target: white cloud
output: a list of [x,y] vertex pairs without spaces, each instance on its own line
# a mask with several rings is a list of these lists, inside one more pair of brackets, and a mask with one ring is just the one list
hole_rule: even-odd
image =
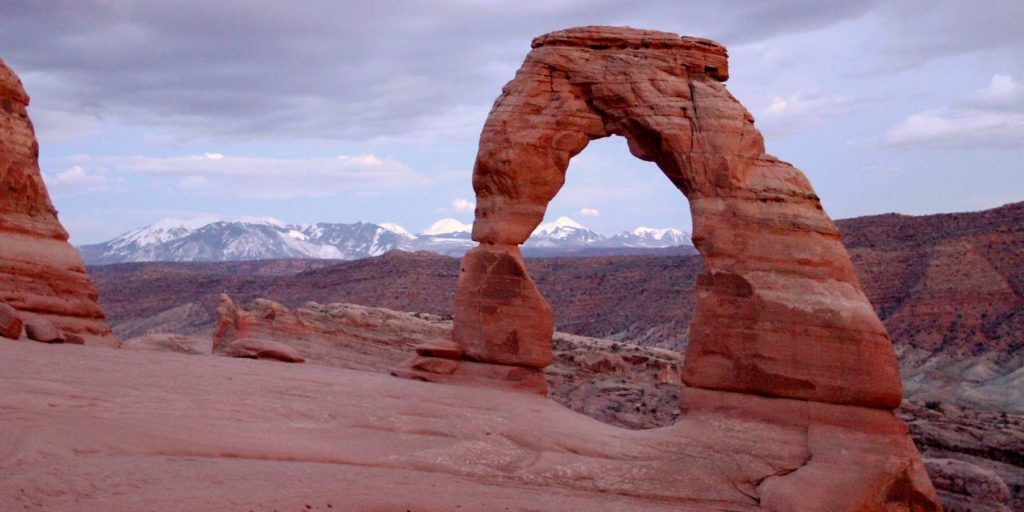
[[452,207],[457,211],[475,211],[475,203],[463,198],[458,198],[452,201]]
[[582,208],[579,210],[579,214],[586,217],[595,217],[600,216],[600,210],[593,208]]
[[943,109],[920,113],[909,116],[886,133],[885,140],[889,145],[902,147],[922,145],[924,146],[968,149],[980,147],[1015,147],[1024,142],[1024,114],[1008,112],[991,112],[980,110],[965,110]]
[[985,91],[988,98],[997,100],[1004,99],[1019,99],[1022,93],[1024,93],[1024,88],[1010,76],[1006,75],[994,75],[991,80],[989,86]]
[[107,176],[97,173],[92,173],[88,172],[80,166],[76,165],[65,170],[57,173],[50,178],[46,180],[48,188],[57,192],[67,192],[74,195],[86,193],[99,192],[107,190],[108,180]]
[[383,161],[373,154],[365,154],[367,155],[355,156],[351,156],[341,155],[337,157],[338,160],[343,162],[371,167],[372,167],[385,165]]
[[977,91],[971,95],[969,99],[963,103],[967,106],[982,108],[1012,110],[1024,110],[1024,87],[1011,76],[996,74],[991,79],[988,87]]
[[777,95],[762,103],[760,108],[755,108],[758,127],[771,136],[776,137],[802,131],[819,125],[830,119],[850,114],[863,102],[871,102],[873,99],[863,98],[857,100],[841,95],[828,95],[815,90],[800,91],[786,95]]
[[328,196],[340,193],[366,195],[407,187],[423,186],[428,179],[397,160],[368,155],[354,157],[289,159],[225,155],[218,153],[206,153],[202,155],[167,157],[130,156],[100,157],[79,156],[68,159],[83,173],[91,169],[103,169],[126,175],[145,175],[156,179],[173,178],[178,188],[206,195],[246,197],[301,197]]
[[1015,148],[1024,142],[1024,88],[1011,77],[1004,75],[994,75],[987,87],[967,95],[965,99],[946,106],[910,115],[886,132],[883,138],[886,144],[899,147],[921,146],[941,148],[970,149],[982,147]]

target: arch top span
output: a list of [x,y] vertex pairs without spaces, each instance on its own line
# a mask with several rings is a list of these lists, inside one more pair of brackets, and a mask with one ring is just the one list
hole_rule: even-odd
[[666,50],[678,53],[684,66],[694,71],[701,71],[721,82],[728,80],[728,55],[726,47],[714,41],[702,38],[683,36],[667,32],[615,27],[589,26],[561,30],[542,35],[533,39],[531,46],[534,50],[541,47],[566,47],[585,48],[595,50]]
[[899,406],[901,389],[897,364],[888,335],[861,289],[838,233],[802,172],[768,154],[751,115],[723,86],[728,74],[727,50],[716,42],[662,32],[610,27],[582,27],[539,36],[514,79],[504,87],[483,128],[472,180],[477,197],[473,237],[481,245],[464,256],[456,295],[454,337],[468,360],[539,369],[551,362],[552,311],[530,279],[518,248],[543,219],[548,203],[562,187],[569,161],[593,139],[615,135],[626,137],[632,155],[653,162],[690,201],[695,245],[704,257],[683,377],[688,386],[780,397],[887,408]]

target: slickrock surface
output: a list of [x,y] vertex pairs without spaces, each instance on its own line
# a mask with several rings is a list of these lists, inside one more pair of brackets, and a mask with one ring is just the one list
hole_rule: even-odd
[[0,59],[0,302],[16,308],[25,321],[36,319],[50,321],[60,330],[80,335],[90,343],[117,345],[97,303],[98,295],[90,280],[80,255],[67,241],[68,235],[59,222],[42,179],[38,163],[38,144],[26,110],[29,100],[18,77]]
[[[637,429],[671,426],[680,416],[679,400],[684,388],[678,379],[683,357],[678,352],[612,341],[555,333],[554,362],[545,368],[550,398],[569,408],[611,425]],[[364,311],[368,317],[388,318],[387,322],[346,322],[345,314],[319,315],[321,338],[308,333],[298,338],[289,315],[275,316],[275,320],[260,320],[258,330],[263,337],[300,347],[304,356],[316,358],[309,363],[348,368],[355,367],[387,373],[396,361],[409,357],[413,348],[406,339],[419,339],[415,348],[428,347],[425,355],[443,355],[438,350],[439,340],[450,335],[451,321],[428,314],[411,314],[345,304],[327,304],[311,308],[326,311]],[[1024,505],[1024,417],[1002,413],[986,413],[944,404],[923,405],[906,402],[897,412],[910,426],[912,437],[925,456],[940,459],[953,459],[997,475],[1011,491],[1010,510]],[[128,347],[209,354],[210,341],[208,332],[205,339],[194,336],[150,335],[125,341]],[[938,490],[948,506],[971,499],[963,494],[965,488],[956,479],[940,478]],[[257,299],[251,310],[278,310],[266,299]]]
[[726,49],[715,42],[660,32],[610,27],[586,27],[565,30],[538,37],[515,78],[504,87],[484,126],[473,175],[477,206],[472,238],[482,245],[463,256],[454,309],[454,340],[464,348],[466,358],[477,361],[541,368],[550,361],[551,309],[530,280],[518,249],[543,219],[548,203],[562,187],[570,158],[582,151],[591,140],[616,135],[625,137],[634,156],[655,163],[689,201],[693,219],[693,242],[704,257],[682,379],[693,387],[880,408],[896,408],[902,399],[898,368],[888,334],[860,288],[851,260],[807,179],[798,169],[765,153],[764,142],[749,113],[720,83],[728,78]]
[[[875,510],[892,495],[913,496],[923,483],[910,477],[907,452],[912,450],[899,422],[886,411],[711,392],[722,409],[693,411],[674,426],[645,431],[621,430],[568,410],[542,397],[489,389],[418,382],[380,374],[319,366],[82,346],[0,343],[0,489],[0,510],[304,510],[418,510],[731,510]],[[874,495],[878,485],[867,477],[883,470],[903,477]],[[740,404],[765,416],[750,418],[726,412]],[[800,501],[822,498],[810,490],[828,494],[817,508],[808,508]]]
[[[237,357],[254,357],[253,351],[275,348],[283,355],[282,360],[302,360],[323,365],[363,370],[384,371],[408,358],[417,344],[441,338],[450,338],[451,324],[431,315],[416,316],[388,310],[341,303],[323,304],[308,302],[302,307],[291,310],[272,300],[258,297],[247,311],[225,294],[221,294],[218,309],[218,324],[212,335],[212,353]],[[148,335],[126,341],[129,346],[154,346],[162,335]]]

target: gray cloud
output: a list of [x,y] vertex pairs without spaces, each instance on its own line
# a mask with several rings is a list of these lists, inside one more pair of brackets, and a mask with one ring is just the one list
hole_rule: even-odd
[[[5,2],[0,8],[2,57],[22,74],[45,118],[64,119],[71,115],[169,127],[185,138],[317,137],[359,139],[413,132],[451,131],[440,119],[453,112],[473,111],[490,104],[500,85],[510,78],[535,35],[568,26],[588,24],[629,24],[712,37],[730,44],[756,41],[780,33],[819,28],[867,13],[876,2],[840,2],[827,6],[808,0],[775,3],[749,2],[649,2],[624,9],[620,1],[552,1],[529,6],[519,2],[261,2],[235,1],[117,2],[77,0],[42,2]],[[478,116],[461,116],[476,125]]]
[[165,127],[181,138],[313,137],[331,139],[362,139],[409,134],[474,133],[500,85],[510,78],[535,35],[568,26],[591,24],[633,25],[710,37],[731,45],[752,44],[781,34],[817,30],[848,21],[872,20],[879,32],[866,43],[886,67],[906,68],[945,55],[997,48],[1021,48],[1024,34],[1018,27],[1024,16],[1024,2],[995,0],[984,4],[852,1],[823,3],[815,0],[768,2],[725,1],[711,2],[654,1],[628,6],[614,0],[561,0],[531,4],[514,1],[387,2],[192,0],[170,2],[67,0],[43,2],[4,2],[0,7],[0,47],[4,57],[25,79],[40,114],[43,137],[66,139],[68,130],[86,129],[97,119]]

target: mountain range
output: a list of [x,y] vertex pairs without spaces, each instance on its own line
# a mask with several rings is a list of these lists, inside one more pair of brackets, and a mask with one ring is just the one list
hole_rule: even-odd
[[[439,220],[417,235],[394,223],[319,223],[308,225],[287,224],[273,219],[246,218],[235,221],[194,222],[166,219],[149,226],[134,230],[103,243],[77,246],[85,262],[92,265],[132,262],[238,261],[286,258],[352,260],[382,255],[390,250],[418,251],[422,250],[457,257],[476,244],[471,239],[472,226],[450,218]],[[641,227],[606,237],[567,217],[562,217],[538,227],[524,247],[526,255],[557,256],[640,253],[684,246],[683,252],[690,253],[688,234],[678,229]]]

